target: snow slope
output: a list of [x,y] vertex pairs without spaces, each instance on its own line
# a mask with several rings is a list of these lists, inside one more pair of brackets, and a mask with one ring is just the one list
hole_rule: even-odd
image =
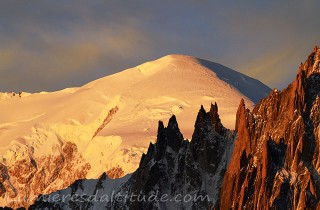
[[68,141],[75,143],[86,161],[92,166],[87,178],[96,178],[105,171],[118,167],[123,170],[123,175],[132,172],[137,168],[142,153],[146,151],[150,141],[154,141],[156,137],[157,120],[167,121],[172,114],[176,115],[180,123],[180,128],[185,138],[191,139],[194,124],[194,120],[201,104],[208,105],[212,102],[217,102],[220,108],[219,112],[223,123],[227,128],[233,129],[235,122],[235,113],[242,97],[249,108],[269,93],[270,89],[260,82],[230,69],[219,64],[183,55],[169,55],[164,57],[89,83],[79,88],[72,88],[50,93],[45,92],[17,97],[0,97],[0,162],[6,165],[30,155],[30,147],[32,147],[32,156],[37,157],[45,156],[53,152],[55,145]]

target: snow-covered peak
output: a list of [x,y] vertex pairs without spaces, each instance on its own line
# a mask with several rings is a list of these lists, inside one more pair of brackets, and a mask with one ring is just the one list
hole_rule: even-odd
[[[0,100],[0,160],[11,172],[10,167],[19,168],[19,161],[30,162],[30,158],[37,163],[51,154],[59,155],[62,145],[66,142],[76,146],[76,150],[82,158],[81,162],[89,165],[85,178],[96,178],[104,172],[115,175],[120,176],[133,172],[138,167],[141,155],[147,150],[150,141],[155,142],[157,135],[157,124],[159,120],[166,121],[174,114],[179,122],[179,128],[186,139],[191,139],[194,128],[194,120],[197,115],[200,104],[210,104],[215,101],[220,105],[219,114],[222,120],[222,124],[231,129],[234,129],[236,112],[239,102],[243,97],[248,107],[253,107],[255,103],[269,93],[270,89],[260,82],[219,64],[183,55],[169,55],[94,81],[80,87],[42,94],[32,94],[27,97],[16,97],[9,99]],[[9,174],[11,183],[9,184],[19,193],[24,193],[24,190],[16,190],[20,174]],[[57,189],[62,182],[58,176],[55,185],[48,184],[45,190]],[[51,178],[43,177],[43,182],[48,182]],[[40,174],[40,169],[30,167]],[[41,190],[34,188],[35,193]],[[49,177],[51,172],[45,171]],[[19,185],[20,189],[27,188]]]
[[196,62],[197,58],[192,56],[181,54],[170,54],[165,56],[164,56],[156,60],[158,60],[164,62],[169,62],[174,60],[178,61],[179,59],[179,61],[192,62]]
[[[131,172],[135,169],[141,154],[148,146],[148,142],[156,139],[156,126],[158,120],[167,121],[173,113],[180,121],[180,128],[185,137],[190,139],[193,131],[193,120],[196,116],[199,108],[199,104],[209,104],[215,100],[220,106],[220,115],[224,125],[228,128],[234,129],[236,111],[240,100],[244,98],[248,107],[252,107],[261,98],[268,94],[270,89],[258,81],[219,64],[184,55],[168,55],[156,60],[145,63],[133,68],[99,79],[79,88],[67,89],[73,91],[60,91],[43,94],[32,94],[27,97],[17,98],[13,100],[0,100],[0,125],[1,131],[0,136],[3,140],[0,145],[0,155],[7,159],[14,159],[15,152],[6,152],[14,147],[22,148],[26,145],[33,145],[35,155],[40,156],[51,152],[51,146],[48,146],[48,142],[57,142],[61,140],[46,139],[51,134],[63,140],[70,140],[76,143],[89,162],[101,162],[108,159],[108,155],[101,155],[104,151],[95,153],[100,155],[96,157],[89,153],[93,150],[101,151],[101,145],[108,145],[112,148],[124,153],[128,156],[124,162],[135,162],[131,165],[126,163],[125,173]],[[95,176],[108,169],[122,164],[120,158],[105,166],[97,166],[90,175]],[[108,113],[112,109],[117,111],[112,114]],[[40,130],[43,134],[42,137],[38,138]]]

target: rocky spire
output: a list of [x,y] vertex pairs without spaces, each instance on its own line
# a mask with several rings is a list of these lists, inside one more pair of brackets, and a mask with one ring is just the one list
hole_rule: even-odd
[[238,136],[236,140],[232,157],[224,178],[220,205],[222,209],[320,209],[320,194],[319,179],[320,162],[319,158],[320,150],[320,112],[318,100],[320,92],[319,59],[320,48],[316,46],[305,62],[300,67],[296,79],[283,91],[273,91],[254,108],[252,112],[246,108],[243,99],[240,103],[237,114],[236,129]]
[[312,74],[316,73],[320,73],[320,48],[317,46],[315,46],[312,52],[309,56],[307,60],[302,64],[301,64],[299,68],[299,72],[302,71],[304,71],[306,75],[307,78],[311,76]]
[[238,131],[238,128],[240,123],[245,121],[244,116],[245,118],[245,111],[246,109],[244,99],[242,98],[239,105],[236,115],[236,119],[235,130]]
[[180,131],[175,115],[173,115],[169,120],[168,126],[164,128],[163,122],[159,121],[158,131],[156,145],[155,144],[157,154],[157,158],[162,158],[166,151],[167,147],[171,147],[174,151],[178,152],[179,149],[181,144],[184,139]]
[[214,130],[220,134],[223,132],[223,124],[222,126],[221,122],[218,112],[218,107],[216,101],[213,105],[211,102],[211,107],[209,112],[212,124],[213,124]]
[[218,113],[218,106],[215,102],[214,104],[211,103],[210,111],[208,112],[207,113],[202,105],[198,113],[197,118],[195,124],[195,130],[192,139],[194,141],[198,141],[199,139],[203,139],[205,133],[209,133],[209,130],[212,130],[222,135],[225,131],[225,129],[222,124]]

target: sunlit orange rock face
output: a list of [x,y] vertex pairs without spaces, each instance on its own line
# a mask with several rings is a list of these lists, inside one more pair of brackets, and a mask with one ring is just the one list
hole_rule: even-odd
[[231,161],[227,169],[222,186],[220,202],[217,208],[226,209],[320,209],[320,161],[319,157],[320,145],[320,72],[320,49],[316,46],[305,63],[301,64],[295,81],[282,91],[274,90],[254,108],[252,112],[246,109],[244,102],[241,102],[237,112],[236,129],[238,133]]
[[115,167],[111,168],[110,170],[108,170],[106,174],[107,174],[109,178],[114,179],[122,177],[125,175],[123,169],[120,167]]
[[77,147],[74,143],[66,142],[61,148],[61,153],[58,155],[46,156],[33,159],[29,158],[20,160],[12,165],[6,166],[2,164],[0,166],[0,196],[5,201],[7,206],[14,208],[17,208],[22,206],[27,207],[32,204],[39,194],[46,192],[52,192],[67,187],[77,179],[84,178],[91,166],[83,161],[82,155],[79,155]]

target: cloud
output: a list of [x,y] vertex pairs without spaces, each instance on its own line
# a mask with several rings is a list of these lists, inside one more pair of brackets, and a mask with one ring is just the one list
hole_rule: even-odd
[[272,87],[284,88],[293,79],[300,61],[304,61],[315,44],[319,44],[320,26],[317,9],[320,5],[317,1],[247,1],[236,2],[179,0],[175,1],[150,1],[144,0],[139,2],[101,1],[97,0],[89,1],[81,0],[59,1],[20,1],[12,0],[3,2],[0,11],[0,91],[17,91],[21,90],[35,92],[45,90],[50,91],[72,86],[79,86],[98,78],[168,54],[178,53],[187,54],[221,63],[242,72],[259,79]]
[[[45,90],[54,90],[74,85],[84,84],[89,81],[111,73],[113,68],[122,63],[120,60],[129,61],[133,62],[131,58],[137,51],[142,52],[148,48],[149,41],[139,29],[123,24],[121,25],[97,26],[92,23],[89,28],[83,28],[81,25],[75,26],[66,34],[43,30],[38,28],[31,24],[27,25],[29,29],[22,29],[28,32],[21,36],[6,40],[5,47],[0,50],[0,74],[1,78],[7,78],[0,85],[16,91],[28,89],[32,91]],[[104,71],[109,68],[111,71]],[[31,37],[33,34],[36,38]],[[121,69],[120,65],[117,69]],[[139,49],[141,45],[143,48]]]

